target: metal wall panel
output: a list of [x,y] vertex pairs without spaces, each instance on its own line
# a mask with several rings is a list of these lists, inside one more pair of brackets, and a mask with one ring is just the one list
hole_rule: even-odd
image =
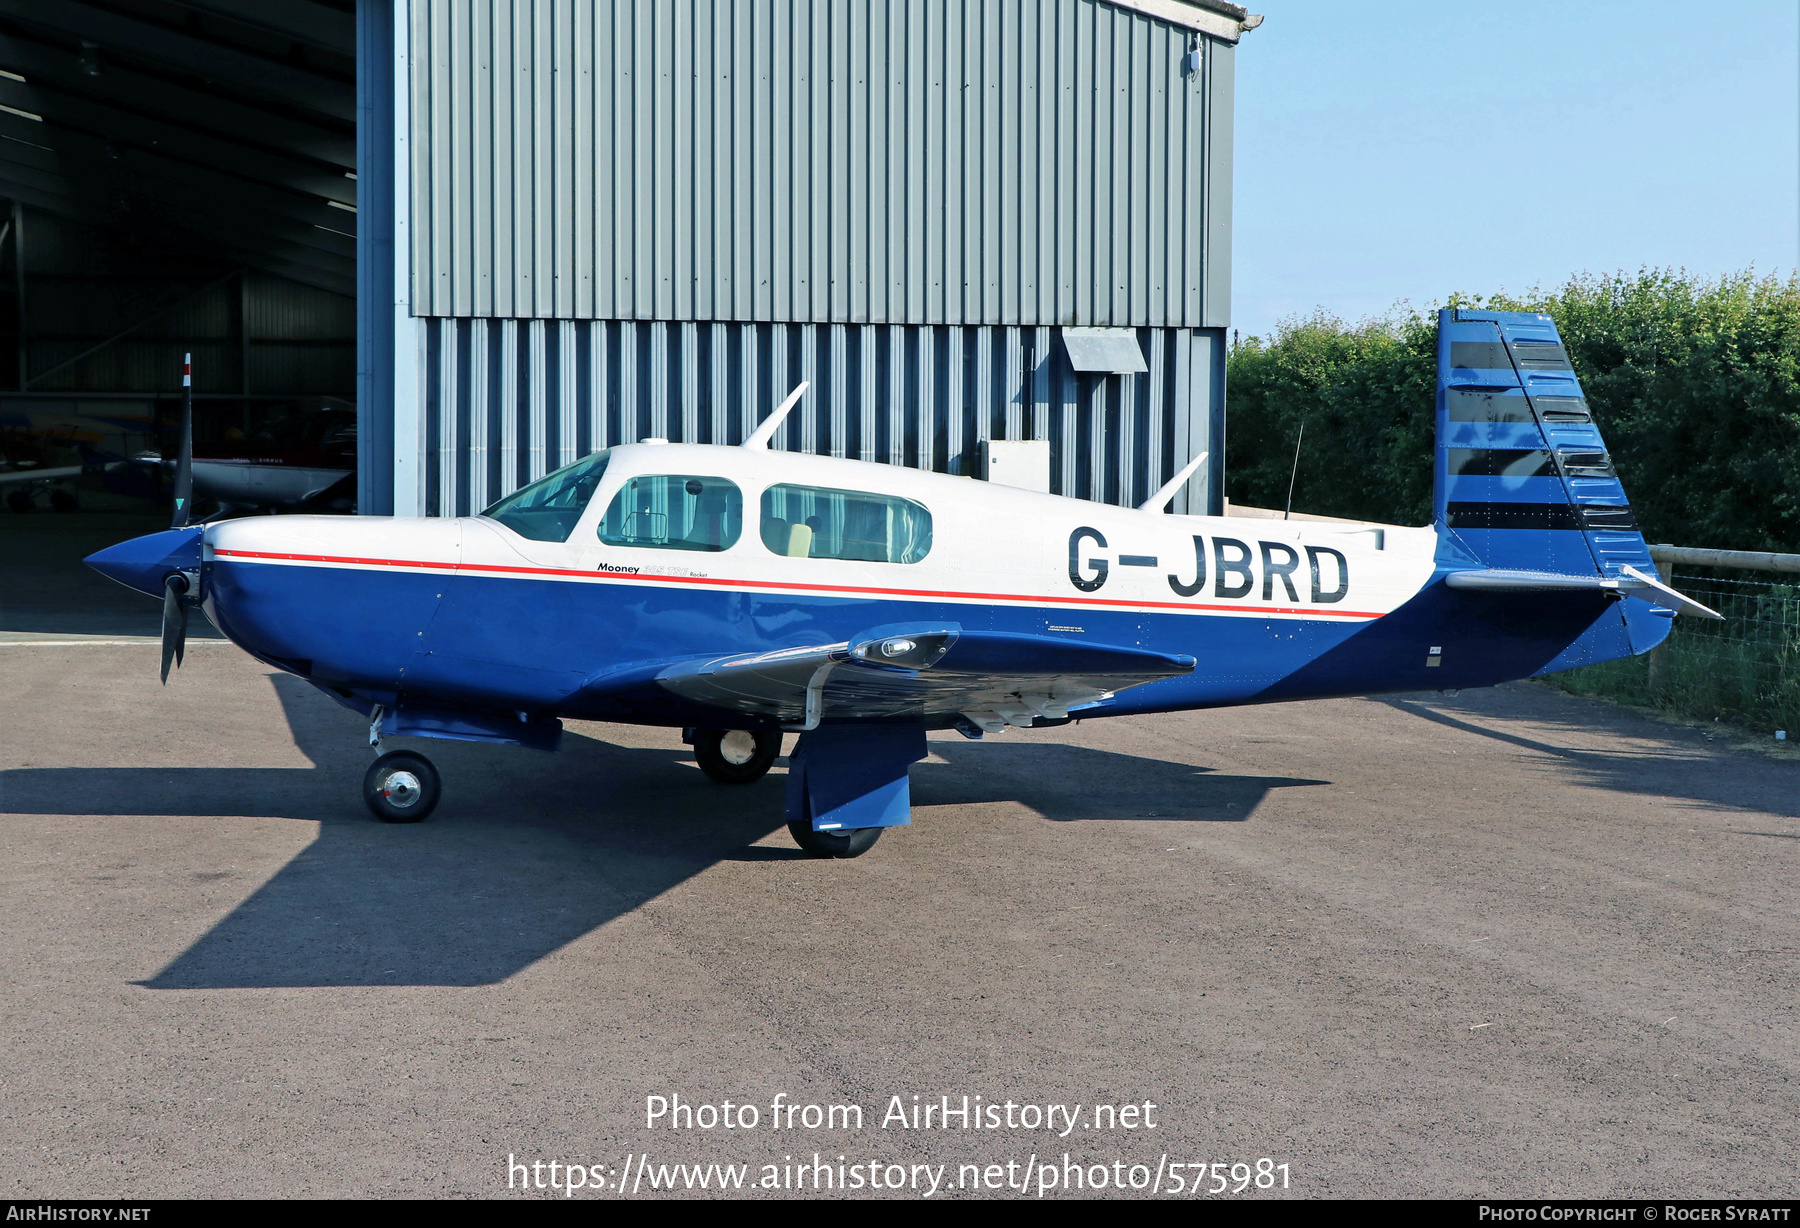
[[396,104],[404,95],[406,76],[396,70],[396,51],[406,43],[397,35],[408,26],[406,0],[358,0],[356,7],[357,49],[357,171],[358,179],[357,282],[358,510],[364,514],[417,514],[417,507],[396,507],[396,487],[402,457],[409,442],[398,437],[400,368],[420,361],[403,346],[396,325],[398,301],[405,295],[407,283],[397,275],[396,237],[407,196],[403,173],[411,164],[399,160]]
[[183,354],[193,353],[196,392],[350,396],[355,390],[355,301],[347,296],[273,276],[245,272],[192,288],[187,297],[169,300],[183,288],[167,281],[65,276],[40,278],[30,285],[26,359],[31,391],[168,392],[178,388]]
[[[410,0],[412,312],[427,316],[872,324],[1219,326],[1228,318],[1231,46],[1103,0]],[[1200,72],[1184,74],[1182,58],[1197,37],[1204,56]]]
[[1141,503],[1197,451],[1210,450],[1216,461],[1193,481],[1175,510],[1217,511],[1224,344],[1222,332],[1143,328],[1137,334],[1150,370],[1140,375],[1095,376],[1070,370],[1058,329],[966,326],[893,326],[434,318],[426,322],[426,515],[463,515],[593,450],[650,437],[695,443],[740,443],[801,379],[813,385],[772,446],[972,476],[980,441],[991,438],[1049,439],[1052,492],[1117,504]]

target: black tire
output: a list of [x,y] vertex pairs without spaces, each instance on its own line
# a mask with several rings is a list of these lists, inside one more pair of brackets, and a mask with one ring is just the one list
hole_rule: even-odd
[[32,497],[28,491],[18,490],[7,493],[6,501],[10,509],[16,513],[30,513],[33,509]]
[[858,857],[874,846],[884,829],[876,827],[835,831],[814,831],[809,821],[795,821],[788,824],[789,833],[799,847],[816,858],[845,859]]
[[[761,779],[769,770],[780,753],[782,738],[780,732],[702,729],[695,733],[693,746],[697,764],[708,778],[722,784],[749,784]],[[743,741],[750,739],[748,747]]]
[[50,505],[55,512],[72,512],[79,509],[78,497],[74,493],[59,489],[50,491]]
[[424,820],[435,808],[441,793],[441,779],[429,760],[413,752],[395,751],[379,756],[364,776],[363,793],[365,803],[377,818],[389,823],[412,823]]

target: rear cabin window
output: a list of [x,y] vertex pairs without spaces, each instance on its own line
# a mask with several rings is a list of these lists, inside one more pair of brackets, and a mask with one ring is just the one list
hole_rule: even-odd
[[600,483],[609,460],[609,451],[601,451],[555,471],[494,503],[481,514],[502,524],[521,536],[537,541],[566,542]]
[[743,509],[741,492],[735,484],[723,478],[692,475],[649,475],[630,478],[615,496],[598,528],[599,539],[607,545],[715,552],[730,548],[741,536]]
[[761,498],[761,537],[766,547],[775,554],[791,557],[828,558],[856,561],[911,564],[924,559],[932,544],[932,516],[924,506],[904,498],[855,491],[792,485],[777,485],[766,489]]

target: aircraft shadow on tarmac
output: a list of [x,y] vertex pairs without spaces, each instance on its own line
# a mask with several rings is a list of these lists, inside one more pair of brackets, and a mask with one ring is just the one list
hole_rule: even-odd
[[1207,768],[1064,744],[986,741],[960,743],[932,742],[932,750],[945,764],[925,763],[915,766],[911,774],[913,803],[918,806],[1016,801],[1054,821],[1141,819],[1239,822],[1249,817],[1271,789],[1329,784],[1317,779],[1220,775]]
[[[317,838],[144,985],[163,989],[386,985],[474,986],[495,983],[722,861],[809,861],[797,850],[755,844],[782,826],[782,774],[739,789],[706,782],[684,750],[622,747],[570,732],[557,755],[466,743],[434,742],[427,748],[445,777],[445,801],[427,823],[389,826],[371,818],[359,799],[360,778],[370,759],[359,720],[295,678],[277,674],[272,680],[296,742],[312,768],[34,768],[0,772],[0,812],[13,814],[239,816],[309,820],[319,823]],[[1153,759],[1065,745],[936,742],[931,747],[943,761],[913,768],[916,806],[1017,801],[1053,820],[1120,819],[1241,821],[1272,788],[1319,782],[1228,775]]]
[[[1595,787],[1653,797],[1685,799],[1701,808],[1800,817],[1800,801],[1795,788],[1797,769],[1792,762],[1740,754],[1721,762],[1722,747],[1701,741],[1698,731],[1653,721],[1639,713],[1527,685],[1466,691],[1456,700],[1421,695],[1393,696],[1372,700],[1436,725],[1506,744],[1561,764],[1561,772]],[[1581,747],[1599,734],[1620,740],[1630,749],[1600,750]],[[1575,746],[1557,741],[1566,730]]]

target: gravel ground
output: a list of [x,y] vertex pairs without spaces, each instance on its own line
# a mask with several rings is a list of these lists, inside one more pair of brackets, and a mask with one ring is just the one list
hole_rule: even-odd
[[[583,1177],[649,1193],[664,1163],[763,1163],[877,1161],[883,1183],[946,1164],[936,1197],[964,1196],[961,1164],[1011,1182],[1067,1155],[1117,1176],[1210,1161],[1286,1164],[1290,1196],[1791,1196],[1800,1141],[1796,1000],[1800,765],[1537,686],[1118,720],[968,743],[950,734],[914,772],[915,822],[850,863],[801,858],[780,825],[782,769],[749,789],[710,786],[671,731],[573,724],[561,755],[433,742],[447,796],[429,823],[386,827],[361,808],[358,779],[369,758],[358,718],[224,644],[197,645],[166,689],[157,685],[154,645],[0,646],[7,683],[0,709],[0,1186],[9,1197],[507,1195],[509,1159],[587,1164]],[[1075,1106],[1076,1128],[916,1129],[883,1117],[924,1102]],[[645,1127],[648,1096],[759,1106],[756,1129]],[[770,1129],[777,1102],[861,1107],[862,1129]],[[1093,1105],[1144,1104],[1133,1128],[1094,1128]]]

